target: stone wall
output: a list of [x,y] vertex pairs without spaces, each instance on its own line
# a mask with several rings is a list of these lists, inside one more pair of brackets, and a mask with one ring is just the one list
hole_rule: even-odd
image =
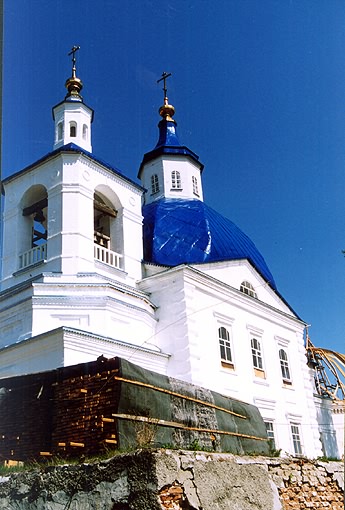
[[289,510],[315,508],[343,509],[344,469],[340,462],[312,462],[301,459],[271,459],[260,457],[240,457],[228,454],[167,450],[141,450],[131,453],[118,455],[107,460],[77,465],[49,466],[6,476],[0,476],[0,510],[6,510],[187,510]]
[[328,508],[334,510],[344,510],[344,465],[339,462],[311,462],[300,459],[295,459],[292,461],[276,460],[270,459],[267,463],[270,477],[277,487],[279,492],[282,503],[282,508],[285,510],[305,508]]

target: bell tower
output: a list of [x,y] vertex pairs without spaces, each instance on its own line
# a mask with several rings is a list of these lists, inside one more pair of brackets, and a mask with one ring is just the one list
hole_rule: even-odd
[[[70,54],[72,58],[72,76],[66,80],[67,95],[64,100],[53,108],[55,139],[52,151],[30,165],[3,180],[4,206],[2,222],[2,269],[0,293],[0,376],[14,375],[19,370],[29,371],[42,370],[93,359],[101,354],[115,356],[114,342],[119,341],[123,349],[128,350],[128,342],[138,343],[142,337],[143,315],[147,338],[151,337],[154,320],[153,307],[147,296],[136,289],[136,282],[142,278],[143,243],[142,238],[142,202],[143,188],[115,168],[91,154],[91,124],[94,111],[85,105],[81,96],[82,83],[76,72],[76,53],[80,47],[74,46]],[[13,368],[1,369],[6,349],[7,364]],[[137,346],[134,353],[141,352]]]
[[81,48],[74,45],[69,55],[72,55],[72,72],[71,77],[66,80],[65,86],[68,90],[64,100],[53,108],[53,117],[55,124],[55,133],[54,150],[69,143],[74,143],[88,152],[92,152],[91,137],[91,124],[93,120],[93,110],[84,104],[83,99],[80,93],[83,87],[82,80],[76,76],[76,52]]
[[177,132],[177,123],[173,118],[176,109],[169,102],[167,95],[167,87],[166,82],[167,78],[171,76],[171,73],[162,72],[162,76],[157,82],[163,81],[164,103],[159,109],[159,113],[162,118],[158,124],[159,132],[159,138],[157,143],[153,150],[145,154],[139,169],[138,177],[141,181],[146,191],[144,199],[146,205],[162,199],[192,199],[203,201],[203,195],[201,175],[204,167],[202,163],[199,161],[199,157],[186,146],[181,145]]

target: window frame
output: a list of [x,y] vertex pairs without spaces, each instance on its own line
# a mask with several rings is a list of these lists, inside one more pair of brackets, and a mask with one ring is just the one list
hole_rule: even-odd
[[181,175],[180,171],[176,170],[172,170],[171,173],[171,190],[175,191],[180,190],[182,190],[182,186]]
[[69,134],[70,138],[76,138],[77,136],[77,123],[75,121],[71,121],[69,124]]
[[241,283],[240,287],[240,291],[245,294],[249,296],[257,299],[257,294],[254,287],[249,281],[245,280]]
[[160,191],[159,182],[159,178],[157,173],[151,175],[151,193],[152,195],[157,193]]
[[281,373],[283,381],[284,384],[291,385],[292,383],[291,373],[290,369],[289,358],[286,350],[282,347],[281,346],[278,352],[280,365]]
[[[263,358],[262,352],[261,341],[255,336],[251,336],[251,349],[253,368],[257,370],[264,371]],[[255,347],[253,344],[255,341],[257,344]]]
[[62,141],[64,136],[64,123],[63,121],[59,121],[57,125],[57,141]]
[[275,431],[274,424],[273,420],[269,419],[265,419],[263,420],[266,428],[266,432],[268,439],[270,443],[271,449],[274,450],[276,449],[276,444]]
[[[232,346],[231,335],[228,328],[224,325],[218,325],[218,342],[220,353],[221,366],[224,368],[234,369],[233,350]],[[225,334],[225,336],[222,336],[223,331]],[[224,352],[224,356],[222,355],[222,351]]]
[[294,422],[290,422],[290,429],[293,448],[294,454],[297,456],[303,456],[302,440],[301,436],[300,423]]
[[197,177],[196,176],[192,176],[192,180],[193,194],[196,194],[194,195],[199,196],[198,181]]

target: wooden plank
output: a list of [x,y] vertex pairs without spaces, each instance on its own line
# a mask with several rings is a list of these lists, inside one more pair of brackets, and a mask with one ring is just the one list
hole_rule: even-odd
[[174,428],[178,428],[183,430],[192,431],[202,432],[214,434],[229,435],[245,438],[258,440],[263,441],[267,441],[267,437],[264,438],[240,433],[215,429],[202,428],[196,427],[190,427],[185,425],[181,423],[168,421],[159,419],[151,418],[140,416],[136,416],[124,414],[113,414],[111,415],[117,418],[132,421],[137,421],[149,423],[154,425]]
[[197,403],[198,403],[207,407],[213,408],[232,415],[236,416],[240,418],[247,419],[247,417],[230,410],[223,408],[212,403],[206,402],[196,398],[187,396],[173,391],[158,387],[156,387],[150,384],[124,378],[123,377],[115,376],[114,379],[120,381],[152,389],[156,391],[168,394],[174,396]]

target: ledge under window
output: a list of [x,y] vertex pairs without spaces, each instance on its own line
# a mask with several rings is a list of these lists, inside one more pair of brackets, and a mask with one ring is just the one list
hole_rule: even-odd
[[287,379],[283,379],[283,385],[286,386],[292,386],[292,381]]
[[255,368],[254,369],[254,375],[259,378],[264,379],[266,379],[266,375],[264,370],[263,369]]
[[177,191],[178,192],[183,191],[183,188],[171,188],[170,191]]
[[221,364],[222,368],[231,369],[229,370],[234,370],[235,368],[233,363],[232,362],[224,361],[226,360],[221,360]]

